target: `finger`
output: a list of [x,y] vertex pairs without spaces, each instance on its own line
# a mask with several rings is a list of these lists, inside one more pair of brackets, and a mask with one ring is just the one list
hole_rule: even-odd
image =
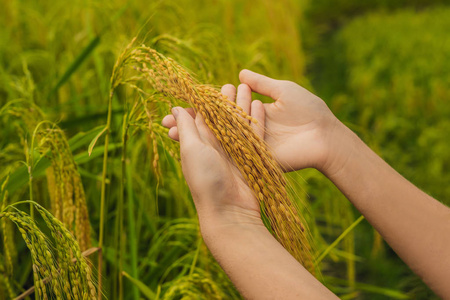
[[[161,123],[164,127],[169,128],[176,126],[176,121],[173,115],[171,114],[169,114],[164,117]],[[195,112],[193,108],[188,108],[184,109],[193,117],[191,118],[195,118]]]
[[193,108],[189,107],[184,109],[193,117],[191,118],[195,118],[196,114]]
[[234,85],[230,84],[225,84],[221,89],[221,93],[227,97],[229,101],[234,102],[235,102],[236,94],[236,89]]
[[257,120],[257,123],[250,123],[253,128],[255,132],[260,138],[264,139],[265,127],[265,110],[264,106],[262,102],[258,100],[256,100],[251,103],[251,113],[253,118]]
[[163,119],[161,123],[164,127],[169,128],[169,129],[175,126],[176,126],[176,121],[173,115],[171,113],[170,115],[166,115]]
[[250,87],[246,84],[240,84],[237,89],[236,104],[242,108],[245,113],[250,114],[251,108],[252,96]]
[[279,80],[276,80],[260,74],[245,69],[240,72],[239,76],[241,83],[247,84],[251,89],[251,90],[263,95],[268,96],[274,99],[274,100],[278,100],[280,96],[281,91],[280,90],[280,84]]
[[172,139],[176,141],[180,141],[179,140],[178,128],[176,126],[169,128],[168,136]]
[[220,148],[220,144],[219,142],[207,125],[204,120],[201,114],[199,112],[195,118],[195,122],[199,132],[200,136],[204,142],[205,142],[211,145],[216,149]]
[[188,141],[189,143],[201,140],[197,127],[194,120],[190,114],[184,109],[180,107],[174,107],[172,110],[173,116],[175,117],[177,124],[177,129],[180,143],[182,148]]

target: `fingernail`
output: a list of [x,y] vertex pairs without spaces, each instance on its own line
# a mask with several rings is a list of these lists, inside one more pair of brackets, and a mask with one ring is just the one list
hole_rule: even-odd
[[179,111],[178,112],[178,107],[174,107],[173,109],[172,107],[172,114],[174,115],[175,119],[178,117]]

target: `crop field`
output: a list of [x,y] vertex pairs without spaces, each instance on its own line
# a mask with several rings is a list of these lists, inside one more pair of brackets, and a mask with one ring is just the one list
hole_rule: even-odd
[[[321,97],[337,117],[403,176],[443,203],[450,205],[450,4],[443,0],[386,1],[326,0],[261,0],[249,1],[227,0],[90,1],[0,0],[0,299],[142,299],[238,299],[242,298],[203,242],[193,201],[181,169],[178,143],[171,140],[161,122],[174,105],[194,106],[201,111],[203,103],[191,103],[192,93],[222,99],[217,90],[226,83],[239,84],[238,72],[245,68],[274,78],[294,81]],[[270,177],[277,195],[295,200],[284,205],[298,208],[310,232],[307,238],[298,227],[288,229],[299,234],[297,242],[280,242],[323,283],[342,299],[438,299],[402,261],[376,231],[329,180],[314,168]],[[252,154],[252,164],[257,166],[271,160],[269,154],[261,162]],[[263,213],[269,223],[276,212],[269,207]],[[191,89],[170,85],[174,76]],[[245,178],[254,178],[255,170],[241,168]],[[312,245],[307,254],[297,249],[309,241]],[[240,109],[229,106],[227,115],[238,114]],[[227,116],[219,117],[218,124],[227,124]],[[254,98],[267,102],[268,98],[254,93]],[[281,222],[292,217],[287,215],[274,221]],[[229,123],[224,130],[233,130]]]

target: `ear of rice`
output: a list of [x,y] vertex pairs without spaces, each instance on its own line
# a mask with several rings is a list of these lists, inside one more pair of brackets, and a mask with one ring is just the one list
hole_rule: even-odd
[[48,187],[52,208],[57,218],[68,228],[73,232],[82,250],[87,250],[90,246],[90,226],[85,194],[80,175],[78,171],[66,138],[62,130],[58,128],[55,124],[50,124],[53,126],[42,128],[39,132],[39,149],[42,155],[46,155],[51,161],[51,166],[46,171]]
[[[15,296],[15,291],[12,286],[8,277],[12,277],[11,275],[13,271],[13,256],[12,252],[14,251],[13,234],[11,226],[11,222],[4,218],[1,218],[0,220],[3,238],[3,250],[4,260],[3,264],[0,264],[0,278],[3,285],[7,292],[9,297],[12,298]],[[6,186],[9,180],[9,175],[3,182],[0,191],[1,207],[1,211],[5,210],[8,204],[8,191],[6,190]]]
[[63,131],[55,124],[46,120],[45,115],[34,103],[24,100],[12,101],[0,111],[0,114],[17,117],[28,132],[23,134],[35,133],[32,136],[38,146],[37,149],[42,156],[46,156],[51,162],[51,166],[46,170],[47,182],[51,205],[51,209],[55,217],[62,221],[71,232],[73,232],[82,250],[87,250],[90,246],[90,226],[85,194],[80,175],[75,162],[66,137]]
[[54,246],[50,241],[38,227],[35,222],[30,216],[11,205],[0,211],[0,219],[8,219],[16,225],[30,252],[33,264],[33,271],[35,292],[38,299],[47,299],[53,295],[58,299],[96,299],[97,294],[92,272],[86,260],[81,253],[80,247],[70,231],[66,228],[64,224],[53,216],[41,206],[36,203],[32,202],[35,207],[42,217],[50,230],[54,240]]

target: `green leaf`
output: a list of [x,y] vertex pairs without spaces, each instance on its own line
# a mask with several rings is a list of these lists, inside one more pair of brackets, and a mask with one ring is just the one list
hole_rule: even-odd
[[[411,297],[403,292],[402,291],[386,288],[364,283],[356,282],[354,287],[358,290],[382,295],[389,297],[389,299],[410,299]],[[329,276],[324,276],[325,281],[329,284],[344,285],[348,285],[348,280],[338,278]]]
[[108,128],[109,127],[105,126],[102,131],[99,132],[94,138],[89,145],[88,150],[89,157],[91,155],[94,147],[96,143],[100,137],[104,132],[108,130]]
[[[92,153],[90,156],[87,152],[83,152],[74,156],[74,159],[77,164],[83,164],[93,159],[102,155],[103,155],[104,151],[104,146],[94,149]],[[114,144],[110,144],[108,147],[108,152],[109,152],[121,147],[122,145],[121,143],[118,143]]]
[[[69,141],[70,150],[73,152],[78,149],[84,146],[92,140],[105,126],[99,126],[87,132],[81,132],[72,137]],[[7,186],[8,193],[12,193],[23,186],[28,183],[28,170],[26,166],[22,166],[10,175],[10,179]],[[45,157],[40,157],[35,158],[36,163],[33,169],[33,177],[36,178],[43,175],[46,169],[50,166],[51,162]],[[81,153],[73,157],[77,164],[81,164],[91,160],[101,155],[104,150],[104,147],[94,149],[90,155],[86,152]],[[113,144],[108,146],[108,150],[111,151],[121,146],[120,144]]]
[[76,135],[69,139],[69,145],[72,152],[76,151],[77,150],[81,147],[85,145],[93,139],[104,127],[104,125],[100,125],[92,129],[87,132],[80,132],[76,134]]
[[315,261],[314,264],[317,265],[322,261],[331,250],[337,246],[342,239],[356,227],[359,223],[365,219],[363,215],[362,215],[350,225],[338,238],[323,251]]
[[97,46],[99,44],[100,40],[100,36],[95,36],[97,37],[93,38],[90,42],[76,58],[68,68],[67,68],[65,72],[60,78],[49,94],[49,98],[55,94],[58,90],[72,75],[81,65]]
[[155,299],[156,297],[156,295],[150,288],[140,281],[131,277],[128,273],[124,272],[121,273],[129,280],[129,281],[135,285],[146,298],[151,299]]

